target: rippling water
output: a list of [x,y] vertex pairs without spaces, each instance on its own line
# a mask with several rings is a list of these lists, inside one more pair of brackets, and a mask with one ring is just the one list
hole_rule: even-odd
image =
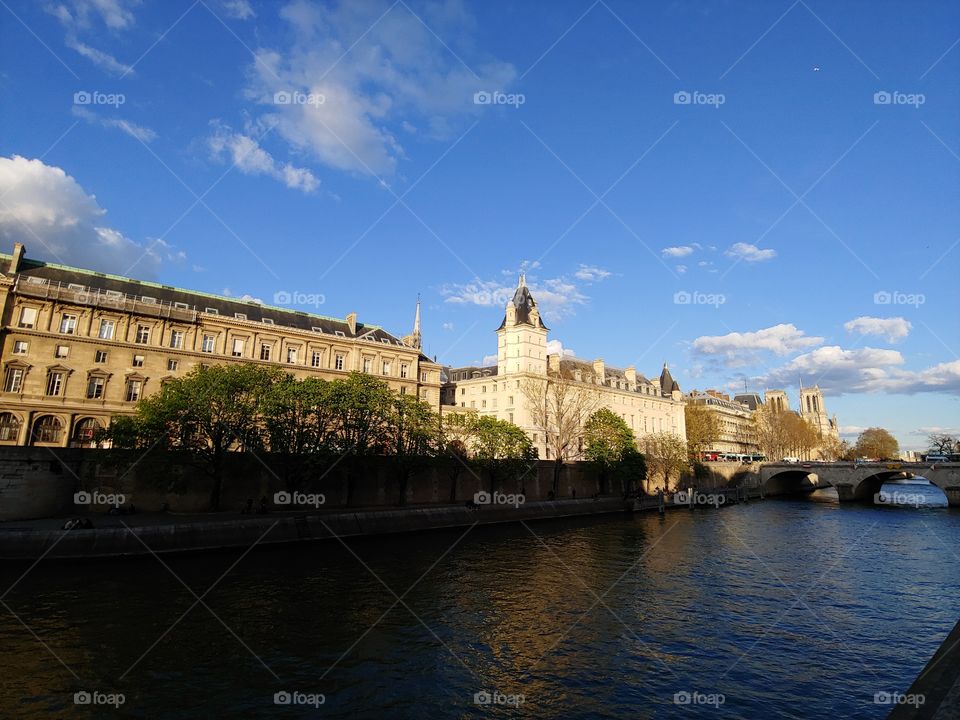
[[[0,718],[121,716],[151,718],[238,717],[531,717],[885,718],[891,708],[873,703],[875,692],[905,691],[960,615],[960,513],[767,501],[713,511],[689,511],[487,527],[286,548],[257,548],[237,562],[240,552],[158,559],[84,563],[45,562],[30,571],[3,600],[20,620],[0,604]],[[119,713],[73,705],[73,692],[84,689],[125,694]],[[274,693],[284,690],[325,695],[321,708],[274,705]],[[521,708],[475,705],[475,693],[486,691],[524,697]],[[0,567],[0,593],[6,590],[28,567]],[[724,703],[679,706],[676,693],[700,693],[697,699]]]

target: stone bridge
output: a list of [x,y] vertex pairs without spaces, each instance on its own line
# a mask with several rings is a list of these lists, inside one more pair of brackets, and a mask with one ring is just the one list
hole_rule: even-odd
[[835,487],[841,502],[847,502],[871,499],[885,481],[898,478],[922,476],[945,491],[951,506],[960,506],[960,463],[917,463],[895,462],[858,463],[846,462],[806,462],[802,463],[764,463],[760,469],[760,482],[766,496],[808,493],[820,488]]

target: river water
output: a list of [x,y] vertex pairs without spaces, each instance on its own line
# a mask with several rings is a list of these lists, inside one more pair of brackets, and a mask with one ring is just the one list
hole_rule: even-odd
[[[769,500],[721,509],[555,521],[270,548],[186,557],[86,562],[43,562],[27,572],[0,603],[0,717],[244,718],[249,717],[425,718],[519,717],[544,718],[885,718],[892,707],[876,703],[876,693],[905,691],[960,616],[960,513],[950,510],[907,510]],[[77,691],[100,692],[94,702],[125,701],[117,708],[73,703]],[[0,594],[29,568],[0,567]],[[289,692],[294,704],[275,705],[277,692]]]

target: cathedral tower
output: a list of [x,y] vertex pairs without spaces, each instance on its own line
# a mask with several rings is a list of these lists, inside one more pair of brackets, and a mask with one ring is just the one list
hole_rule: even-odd
[[504,319],[497,331],[498,341],[498,375],[505,375],[513,373],[532,373],[545,376],[547,370],[547,335],[548,329],[542,321],[537,304],[525,282],[525,276],[521,274],[513,298],[506,303]]

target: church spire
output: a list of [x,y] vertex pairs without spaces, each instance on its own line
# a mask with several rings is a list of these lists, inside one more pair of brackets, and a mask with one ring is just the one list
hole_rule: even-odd
[[518,284],[518,288],[526,287],[525,274],[526,273],[521,272],[519,276]]
[[422,346],[421,323],[421,301],[419,293],[417,297],[414,325],[412,333],[403,338],[404,344],[419,350]]

